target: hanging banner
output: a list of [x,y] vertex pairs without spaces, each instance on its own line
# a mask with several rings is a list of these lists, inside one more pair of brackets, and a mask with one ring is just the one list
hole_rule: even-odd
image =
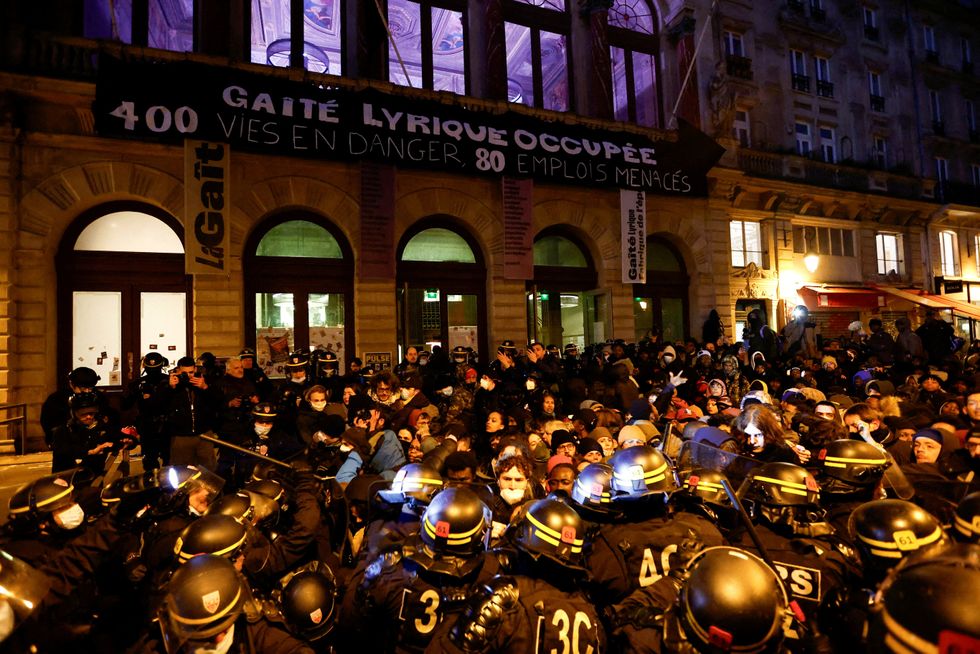
[[396,166],[493,177],[512,176],[546,183],[633,189],[667,195],[706,196],[708,171],[725,151],[711,138],[681,121],[675,132],[585,126],[575,115],[557,115],[551,121],[532,115],[520,105],[473,102],[474,109],[464,106],[464,97],[445,102],[353,86],[349,79],[332,85],[322,80],[289,80],[270,67],[270,75],[190,62],[124,61],[100,54],[94,111],[96,132],[100,135],[176,144],[187,137],[223,142],[242,152],[355,162],[365,160]]
[[395,170],[393,166],[364,162],[361,167],[361,205],[359,274],[362,279],[371,278],[389,279],[395,275],[394,234],[394,210]]
[[627,283],[641,284],[646,282],[646,235],[645,212],[645,194],[641,191],[620,190],[620,197],[621,208],[622,282]]
[[228,275],[227,256],[230,245],[230,225],[225,200],[229,195],[229,169],[230,149],[228,144],[188,139],[184,141],[184,176],[185,198],[184,218],[185,240],[185,273],[195,275]]
[[502,181],[504,238],[504,278],[514,280],[527,280],[533,278],[533,246],[532,203],[533,181],[528,179],[519,179],[504,177]]

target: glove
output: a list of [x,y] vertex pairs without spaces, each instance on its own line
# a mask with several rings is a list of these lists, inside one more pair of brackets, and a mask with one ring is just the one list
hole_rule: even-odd
[[675,374],[670,374],[668,380],[668,386],[675,388],[687,382],[687,380],[680,372]]

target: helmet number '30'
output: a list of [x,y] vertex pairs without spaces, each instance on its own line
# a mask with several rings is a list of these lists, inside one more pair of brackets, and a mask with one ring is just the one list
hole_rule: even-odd
[[[556,646],[546,650],[549,654],[592,654],[595,650],[590,643],[595,641],[595,628],[587,614],[577,610],[572,618],[564,609],[558,609],[553,614],[550,625],[557,628],[557,638],[560,649]],[[550,640],[546,633],[548,625],[543,624],[545,617],[541,616],[538,621],[538,640],[534,652],[539,653],[543,652],[542,644],[546,649]],[[583,629],[585,630],[586,649],[580,650],[580,635]]]
[[661,552],[659,559],[655,557],[653,551],[649,548],[644,548],[639,577],[639,587],[646,587],[653,584],[669,573],[670,569],[670,563],[669,558],[672,553],[676,552],[678,548],[676,544],[668,544]]

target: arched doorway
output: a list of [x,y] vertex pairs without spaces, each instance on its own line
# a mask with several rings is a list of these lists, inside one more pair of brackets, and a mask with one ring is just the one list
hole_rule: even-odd
[[403,236],[399,244],[397,278],[398,289],[399,361],[408,346],[440,347],[449,350],[459,346],[472,348],[484,358],[486,350],[486,268],[479,245],[468,232],[460,228],[450,218],[434,217],[416,223]]
[[588,250],[576,235],[558,226],[541,231],[535,239],[533,252],[534,278],[528,285],[528,335],[546,344],[565,345],[573,342],[580,347],[605,340],[609,325],[608,296],[593,291],[597,286],[597,273]]
[[62,238],[56,259],[58,283],[58,368],[64,372],[85,365],[100,374],[99,386],[120,389],[139,376],[141,356],[156,350],[173,363],[191,350],[191,278],[184,273],[183,227],[174,217],[152,206],[131,202],[104,204],[87,212],[73,222]]
[[337,354],[342,373],[354,351],[353,329],[346,329],[346,319],[353,314],[353,251],[342,232],[329,221],[309,212],[289,212],[266,220],[251,235],[246,243],[244,263],[245,291],[244,315],[246,344],[255,348],[258,363],[270,377],[285,377],[284,365],[290,351],[300,348],[329,350]]
[[663,343],[685,339],[689,335],[688,306],[688,293],[689,279],[683,259],[675,247],[666,239],[651,235],[647,241],[647,283],[634,286],[634,303],[635,337],[637,342],[654,331],[661,333]]

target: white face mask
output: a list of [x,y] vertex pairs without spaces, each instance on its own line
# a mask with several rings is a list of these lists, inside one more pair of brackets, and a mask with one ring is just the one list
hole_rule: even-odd
[[490,380],[485,378],[481,378],[479,384],[480,382],[480,387],[485,390],[489,390],[490,384]]
[[453,392],[453,388],[452,386],[448,386],[440,390],[440,393],[444,396],[448,397],[452,396]]
[[669,364],[674,360],[674,356],[670,355],[665,355],[662,357],[664,365],[665,364]]
[[339,448],[342,453],[347,453],[351,452],[354,448],[350,445],[342,444]]
[[327,404],[327,401],[320,401],[316,402],[311,402],[311,406],[314,410],[319,412],[324,410]]
[[536,387],[535,381],[531,379],[526,380],[526,389],[529,391],[533,391]]
[[326,368],[324,371],[324,377],[329,378],[334,377],[337,371],[335,369],[331,368]]
[[401,400],[405,401],[409,400],[411,396],[411,392],[410,389],[406,388],[402,388],[400,392]]
[[74,530],[84,522],[85,514],[81,506],[77,504],[73,505],[59,512],[53,514],[54,521],[63,529],[68,530]]
[[508,505],[513,506],[523,499],[525,491],[522,489],[501,489],[500,492],[501,497]]
[[271,430],[271,426],[267,425],[263,425],[255,424],[254,428],[256,435],[260,436],[264,436],[268,434]]
[[234,623],[225,634],[220,643],[219,643],[213,647],[198,647],[193,650],[193,654],[227,654],[234,642]]
[[297,384],[301,384],[305,382],[306,380],[306,376],[305,374],[301,377],[296,378],[296,377],[292,378],[292,382]]

